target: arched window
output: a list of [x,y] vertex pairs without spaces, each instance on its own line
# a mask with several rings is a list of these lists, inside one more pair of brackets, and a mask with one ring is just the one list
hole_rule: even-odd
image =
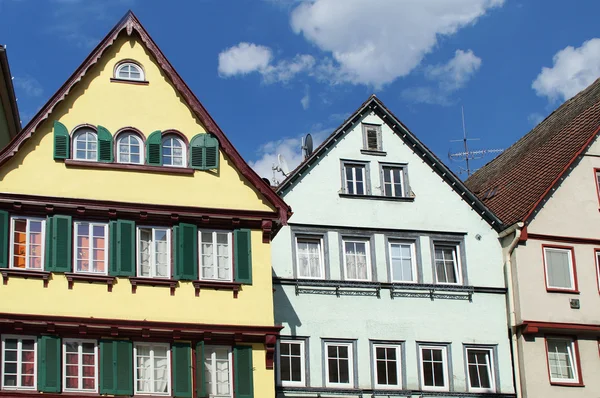
[[162,162],[164,166],[185,167],[186,165],[186,145],[182,139],[175,135],[170,134],[163,137],[162,142]]
[[141,137],[135,133],[130,131],[126,131],[118,134],[117,145],[117,163],[144,164],[144,148]]
[[98,161],[97,146],[98,140],[96,131],[88,127],[83,127],[76,130],[73,134],[73,158],[77,160],[94,161]]
[[120,79],[129,80],[142,81],[145,79],[143,70],[140,66],[132,62],[125,62],[118,65],[115,74],[115,78]]

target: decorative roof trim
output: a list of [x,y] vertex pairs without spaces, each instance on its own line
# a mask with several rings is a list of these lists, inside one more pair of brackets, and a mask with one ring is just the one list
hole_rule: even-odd
[[277,188],[277,193],[283,196],[300,180],[306,172],[322,158],[329,149],[333,147],[342,136],[362,118],[365,113],[373,111],[427,164],[457,193],[468,203],[470,207],[493,228],[497,231],[503,230],[504,226],[500,219],[473,193],[469,190],[459,178],[403,124],[375,95],[371,95],[369,99],[360,106],[357,111],[345,121],[307,158],[295,169],[287,177]]
[[132,11],[128,11],[121,20],[95,48],[69,78],[22,130],[0,153],[0,167],[14,156],[25,141],[29,139],[42,122],[46,120],[56,107],[67,95],[70,91],[85,75],[90,68],[97,63],[104,53],[125,29],[128,36],[135,32],[156,60],[157,63],[176,89],[180,93],[206,130],[218,138],[221,150],[228,156],[239,171],[277,210],[283,225],[287,224],[288,219],[292,213],[291,209],[271,188],[244,160],[217,124],[208,113],[204,107],[172,66],[141,24]]

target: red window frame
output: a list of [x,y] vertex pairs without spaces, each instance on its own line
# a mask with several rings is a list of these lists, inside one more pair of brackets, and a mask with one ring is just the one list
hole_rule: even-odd
[[[542,244],[542,260],[544,272],[544,280],[547,292],[560,293],[564,293],[579,294],[577,272],[575,256],[575,250],[574,246],[568,246],[554,245]],[[569,250],[571,254],[571,259],[573,271],[573,289],[569,289],[557,288],[548,286],[547,267],[545,255],[545,248],[554,249]]]
[[600,206],[600,185],[598,181],[598,179],[600,176],[600,168],[594,168],[594,177],[596,188],[596,192],[599,203]]
[[598,290],[600,295],[600,262],[599,260],[600,248],[596,248],[595,250],[594,248],[594,260],[596,268],[597,284]]
[[[570,335],[545,335],[544,340],[546,355],[546,360],[548,375],[548,379],[551,385],[556,386],[579,387],[584,387],[583,379],[582,375],[580,357],[578,345],[578,340],[576,336]],[[548,345],[548,339],[552,339],[552,338],[565,340],[569,339],[573,341],[574,353],[574,366],[576,367],[577,375],[577,380],[573,382],[560,382],[552,381],[550,370],[549,356]]]

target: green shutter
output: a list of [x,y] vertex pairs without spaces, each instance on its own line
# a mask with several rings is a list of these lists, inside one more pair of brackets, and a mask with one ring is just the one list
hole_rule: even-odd
[[101,126],[97,126],[98,147],[97,158],[98,162],[113,162],[113,138],[111,134],[105,127]]
[[105,340],[100,340],[100,380],[99,385],[100,394],[121,395],[133,395],[133,344],[129,341]]
[[113,220],[109,222],[109,273],[114,276],[118,275],[118,266],[117,257],[118,259],[117,252],[118,252],[117,247],[117,240],[118,242],[117,233],[117,221]]
[[52,271],[52,264],[53,232],[52,234],[53,228],[53,217],[48,216],[46,220],[45,231],[45,243],[44,262],[46,271]]
[[173,378],[173,397],[192,397],[192,387],[191,352],[191,346],[186,343],[172,343],[172,353],[173,357],[172,360],[173,368],[172,372]]
[[71,270],[72,248],[72,220],[70,216],[57,215],[53,217],[52,226],[52,245],[51,252],[52,256],[51,260],[50,267],[53,272],[68,272]]
[[57,121],[54,121],[54,159],[68,159],[70,154],[70,137],[67,128],[61,123]]
[[219,165],[219,144],[217,138],[211,134],[207,134],[205,141],[205,163],[204,168],[207,170],[214,169],[218,169]]
[[198,253],[197,249],[198,241],[198,233],[197,226],[192,224],[180,223],[177,229],[177,246],[175,246],[176,253],[175,264],[175,278],[181,280],[194,280],[198,279]]
[[204,169],[205,155],[205,142],[206,134],[197,134],[190,142],[189,157],[190,161],[189,163],[190,167],[195,169],[202,170]]
[[133,344],[129,341],[117,341],[114,346],[115,348],[115,353],[116,363],[114,367],[115,375],[114,374],[115,384],[115,395],[133,395]]
[[196,386],[197,396],[200,398],[206,397],[207,395],[206,380],[204,380],[205,372],[205,363],[204,341],[196,343],[196,361],[195,365],[196,377]]
[[115,276],[136,276],[136,271],[135,252],[136,248],[135,241],[135,222],[127,220],[117,220],[115,225],[113,227],[113,231],[117,231],[111,233],[111,238],[114,239],[116,238],[116,242],[111,243],[111,248],[116,255],[111,255],[111,257],[115,263],[111,267],[111,274]]
[[161,131],[155,131],[149,135],[146,141],[146,163],[150,165],[162,165],[162,138]]
[[251,231],[247,229],[234,230],[234,255],[235,281],[246,284],[252,284],[252,264],[251,241]]
[[8,268],[9,239],[9,224],[10,220],[8,212],[4,211],[0,211],[0,268]]
[[254,398],[253,389],[253,375],[252,352],[252,346],[235,346],[234,349],[234,390],[236,398]]
[[38,338],[38,391],[42,392],[53,393],[61,392],[61,341],[59,337],[53,336],[43,336]]

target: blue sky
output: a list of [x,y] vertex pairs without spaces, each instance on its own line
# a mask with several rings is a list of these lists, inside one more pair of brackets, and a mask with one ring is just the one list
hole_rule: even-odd
[[[270,166],[280,152],[293,168],[300,160],[300,137],[310,132],[321,141],[374,92],[418,137],[457,173],[461,164],[448,161],[448,152],[460,150],[460,145],[449,141],[462,137],[461,106],[465,109],[467,134],[481,139],[470,144],[472,148],[507,148],[564,101],[600,77],[600,36],[597,19],[600,3],[596,0],[577,0],[577,6],[554,0],[174,0],[0,0],[0,44],[6,44],[23,124],[33,116],[128,9],[132,9],[182,77],[186,81],[247,161],[261,174],[271,178]],[[474,162],[477,168],[492,157]]]

